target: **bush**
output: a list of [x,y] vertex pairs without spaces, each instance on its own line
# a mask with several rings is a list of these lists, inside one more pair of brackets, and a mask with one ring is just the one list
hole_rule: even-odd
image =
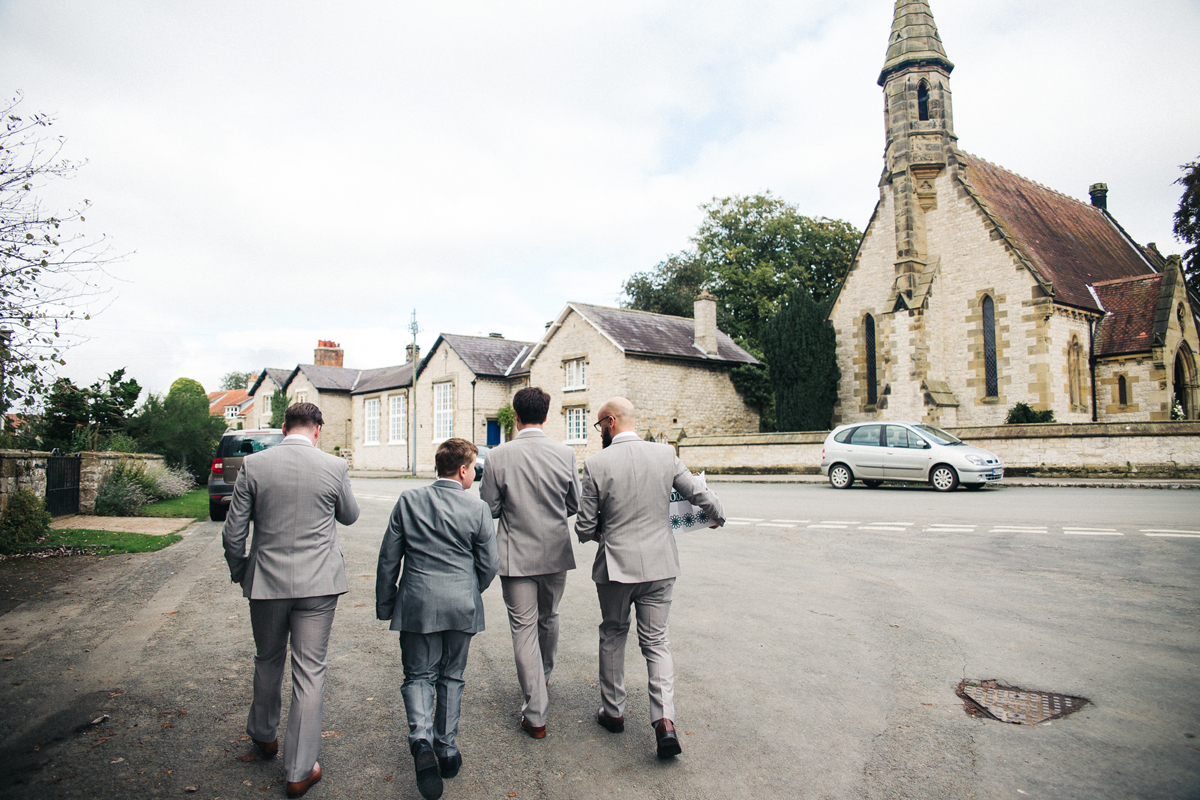
[[1018,402],[1007,412],[1006,424],[1024,424],[1055,423],[1054,412],[1050,410],[1036,411],[1024,402]]
[[117,433],[103,440],[100,445],[100,450],[105,451],[127,453],[135,453],[139,452],[139,447],[136,441],[129,436],[123,433]]
[[155,502],[183,496],[194,488],[195,483],[192,477],[185,469],[157,465],[153,465],[144,469],[144,480],[139,482]]
[[108,475],[103,478],[97,491],[95,513],[99,516],[137,516],[144,505],[151,501],[152,496],[148,486],[157,485],[147,476],[145,465],[141,463],[123,461],[118,463]]
[[8,502],[0,519],[0,552],[7,554],[19,552],[35,542],[49,531],[51,516],[40,499],[30,489],[20,489],[9,497]]

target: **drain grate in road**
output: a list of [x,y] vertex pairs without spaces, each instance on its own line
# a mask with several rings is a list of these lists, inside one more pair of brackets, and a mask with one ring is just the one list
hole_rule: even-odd
[[964,708],[969,715],[979,718],[986,718],[1014,724],[1032,725],[1065,716],[1078,710],[1090,702],[1084,698],[1055,693],[1026,691],[1016,687],[1004,686],[993,680],[963,680],[956,689],[956,693],[964,702]]

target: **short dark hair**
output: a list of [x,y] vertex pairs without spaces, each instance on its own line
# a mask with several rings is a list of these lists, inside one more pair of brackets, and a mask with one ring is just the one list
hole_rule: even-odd
[[543,424],[547,416],[551,396],[539,387],[530,386],[522,389],[515,394],[512,403],[513,409],[517,416],[523,424]]
[[473,443],[461,438],[450,438],[440,444],[435,455],[435,463],[438,477],[454,477],[461,466],[473,466],[478,453],[478,448]]
[[285,414],[284,427],[288,429],[299,428],[315,428],[323,426],[324,422],[322,414],[318,406],[314,404],[305,402],[306,403],[296,403],[287,408]]

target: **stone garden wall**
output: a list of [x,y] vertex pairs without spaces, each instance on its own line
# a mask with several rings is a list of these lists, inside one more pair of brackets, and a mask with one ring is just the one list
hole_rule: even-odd
[[[44,498],[46,493],[46,460],[51,454],[46,452],[20,450],[0,450],[0,511],[6,506],[9,495],[23,488],[32,489],[38,497]],[[149,454],[130,454],[111,452],[87,452],[81,454],[80,479],[80,514],[94,513],[96,493],[100,483],[119,461],[139,461],[148,465],[165,465],[164,456]]]

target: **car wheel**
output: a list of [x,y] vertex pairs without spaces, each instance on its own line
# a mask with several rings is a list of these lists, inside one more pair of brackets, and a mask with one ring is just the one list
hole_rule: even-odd
[[828,474],[830,483],[833,488],[840,489],[847,489],[854,483],[854,475],[848,466],[842,463],[838,463],[830,467]]
[[983,489],[988,484],[984,483],[978,483],[976,484],[962,484],[964,488],[965,488],[971,491],[977,491]]
[[959,484],[958,477],[954,469],[946,464],[941,464],[934,467],[930,474],[929,481],[936,490],[942,492],[949,492],[955,490]]
[[869,488],[876,488],[882,485],[883,481],[879,480],[863,480],[864,485]]
[[213,521],[225,521],[227,514],[227,506],[221,503],[210,500],[210,519]]

